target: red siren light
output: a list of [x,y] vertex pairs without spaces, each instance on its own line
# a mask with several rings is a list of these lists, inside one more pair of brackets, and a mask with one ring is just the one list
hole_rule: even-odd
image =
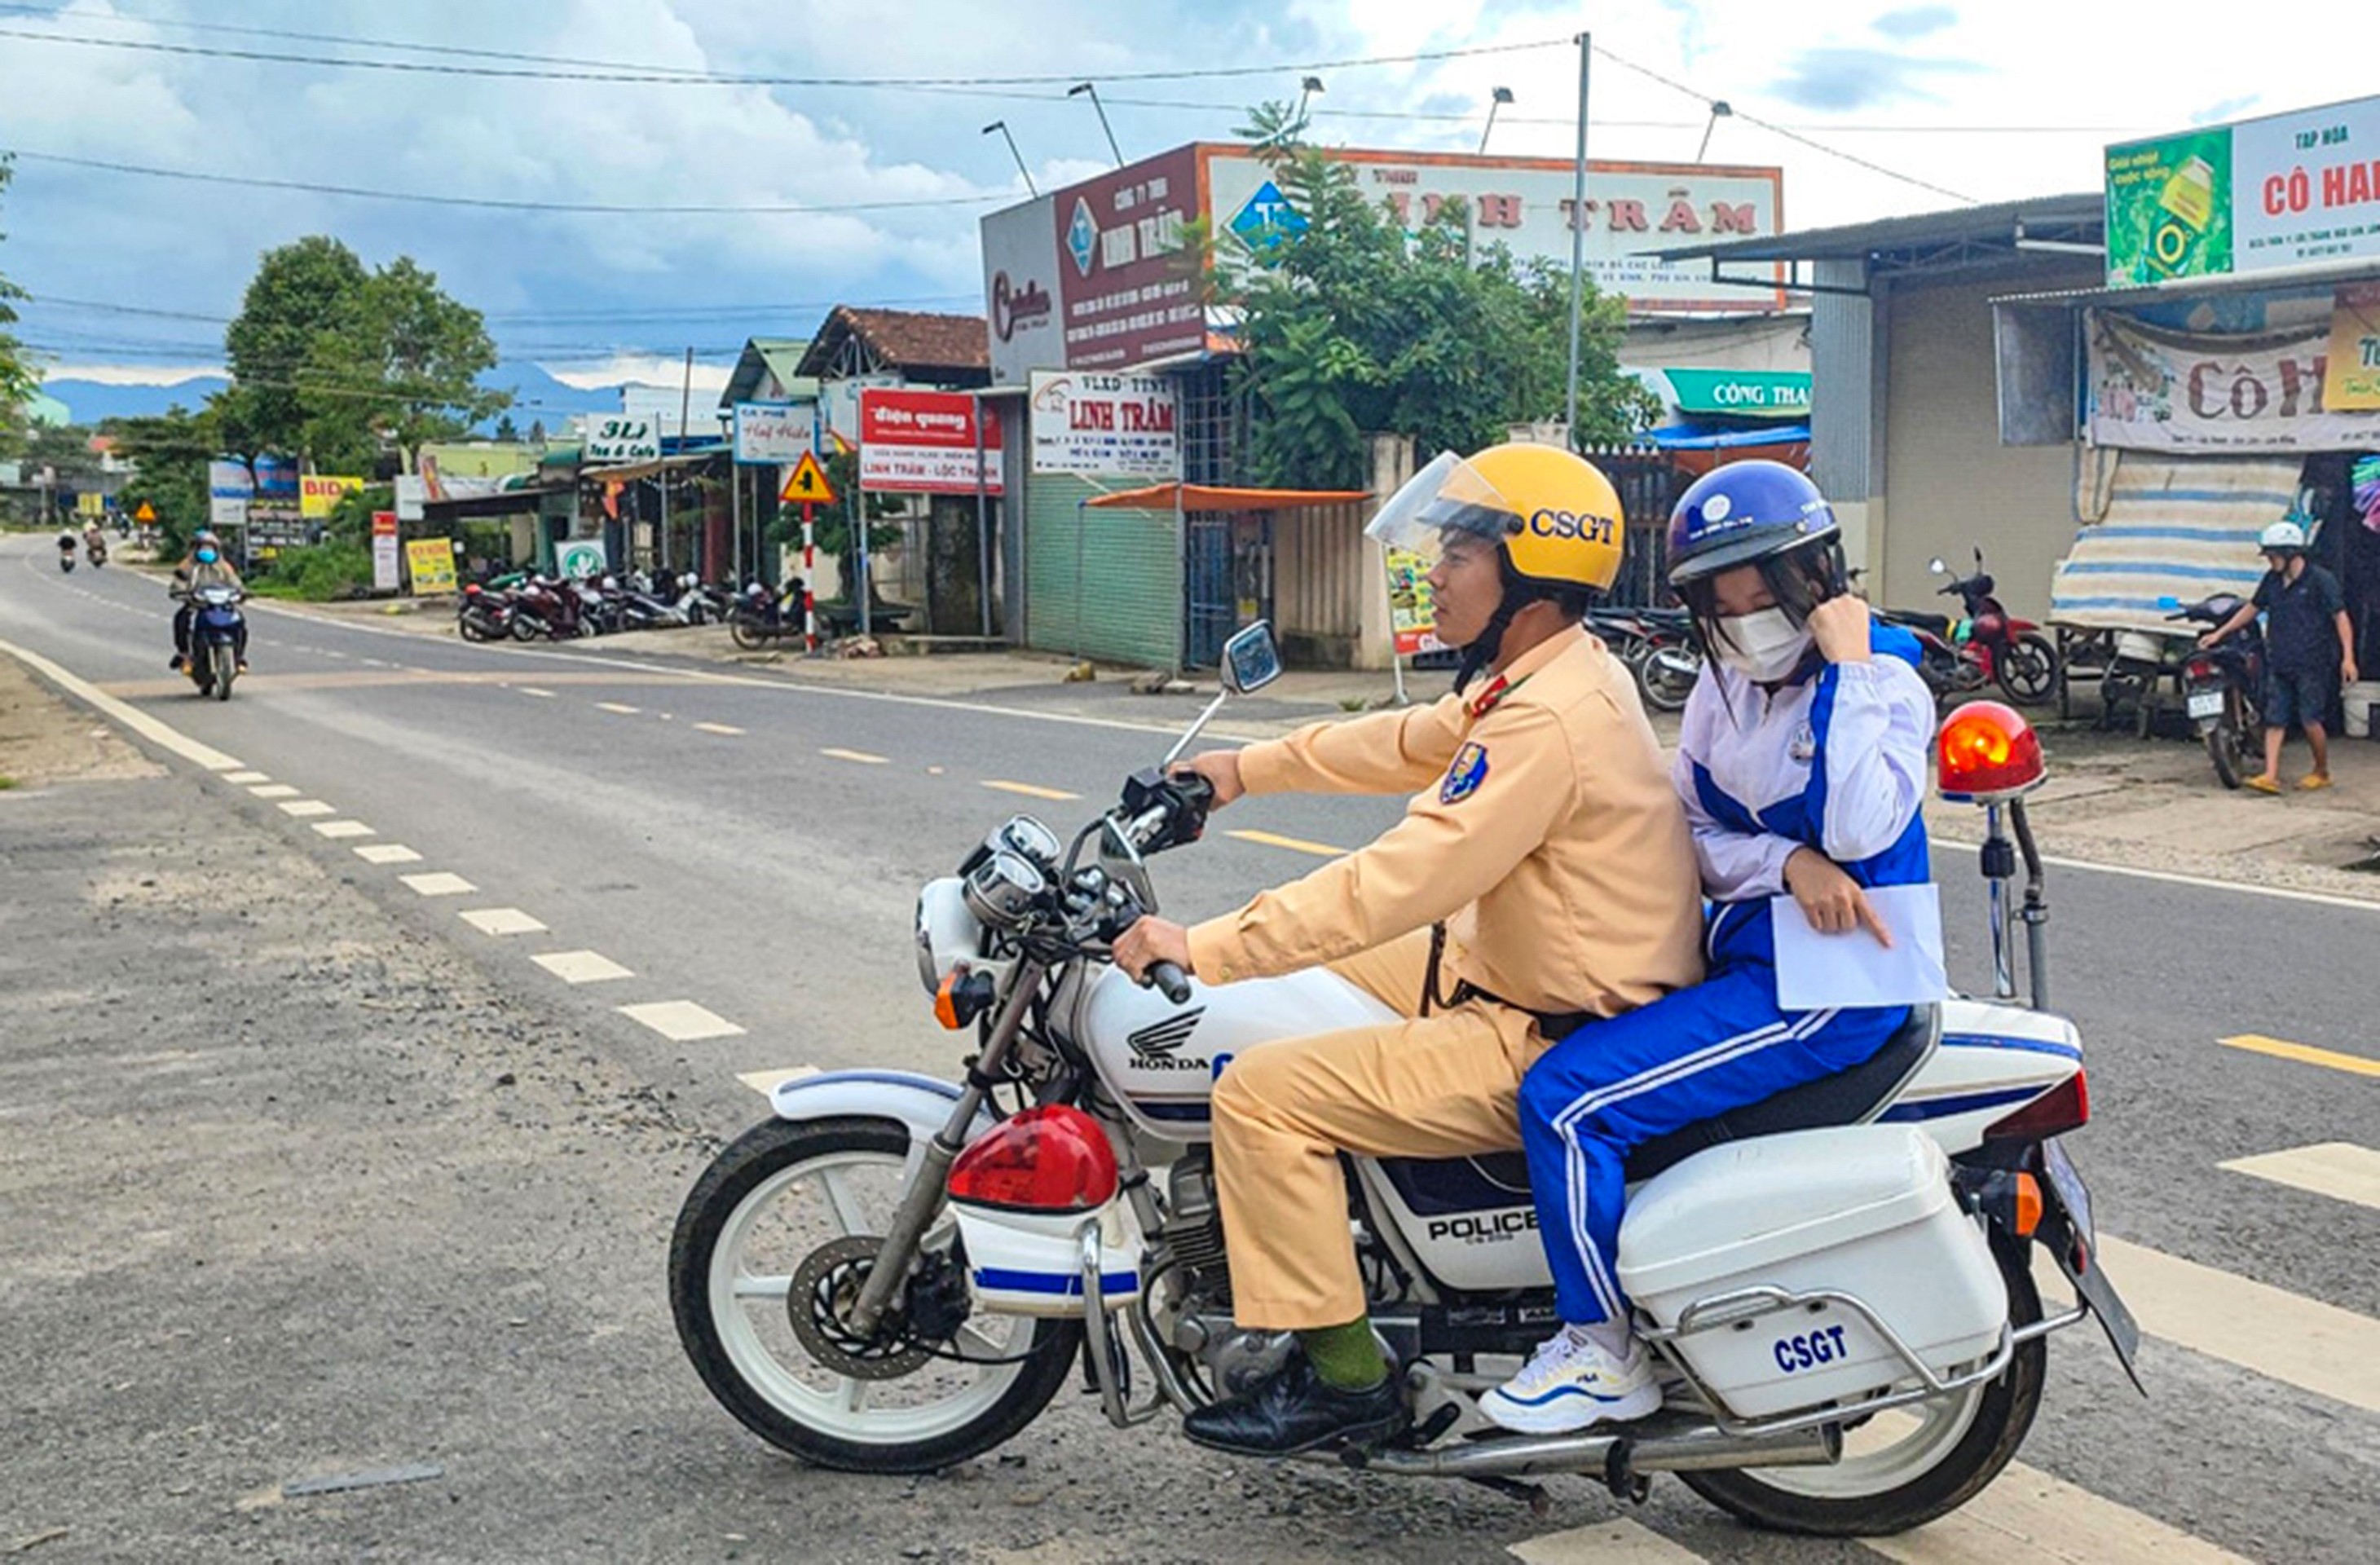
[[1032,1108],[1003,1122],[965,1147],[952,1168],[947,1188],[953,1200],[1003,1208],[1049,1211],[1087,1211],[1112,1199],[1119,1186],[1119,1171],[1112,1146],[1098,1122],[1080,1110],[1061,1103]]
[[2024,718],[2003,703],[1976,700],[1958,708],[1944,722],[1938,734],[1939,792],[1944,799],[1958,802],[1989,802],[2028,791],[2046,779],[2046,766],[2037,734]]

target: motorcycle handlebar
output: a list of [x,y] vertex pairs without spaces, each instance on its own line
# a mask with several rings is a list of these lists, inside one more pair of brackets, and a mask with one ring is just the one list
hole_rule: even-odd
[[1157,988],[1171,1003],[1179,1004],[1185,1002],[1191,995],[1188,977],[1178,965],[1167,961],[1160,961],[1149,965],[1143,977],[1144,985]]

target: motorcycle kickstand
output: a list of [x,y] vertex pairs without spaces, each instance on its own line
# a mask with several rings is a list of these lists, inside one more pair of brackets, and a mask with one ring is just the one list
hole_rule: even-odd
[[1642,1506],[1649,1497],[1651,1479],[1649,1474],[1634,1471],[1633,1467],[1633,1440],[1623,1438],[1614,1441],[1607,1452],[1603,1477],[1605,1485],[1614,1498],[1636,1506]]

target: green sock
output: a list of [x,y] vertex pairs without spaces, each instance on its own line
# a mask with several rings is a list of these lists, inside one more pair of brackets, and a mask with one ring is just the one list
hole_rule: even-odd
[[1378,1385],[1387,1376],[1388,1365],[1374,1336],[1367,1316],[1360,1316],[1353,1322],[1336,1327],[1303,1329],[1294,1333],[1321,1381],[1341,1390],[1365,1390]]

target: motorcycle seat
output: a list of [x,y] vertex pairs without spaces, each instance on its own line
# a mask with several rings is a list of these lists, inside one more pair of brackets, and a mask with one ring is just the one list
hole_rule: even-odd
[[1921,612],[1894,610],[1887,617],[1910,628],[1926,630],[1937,637],[1947,638],[1950,633],[1952,622],[1949,616]]

